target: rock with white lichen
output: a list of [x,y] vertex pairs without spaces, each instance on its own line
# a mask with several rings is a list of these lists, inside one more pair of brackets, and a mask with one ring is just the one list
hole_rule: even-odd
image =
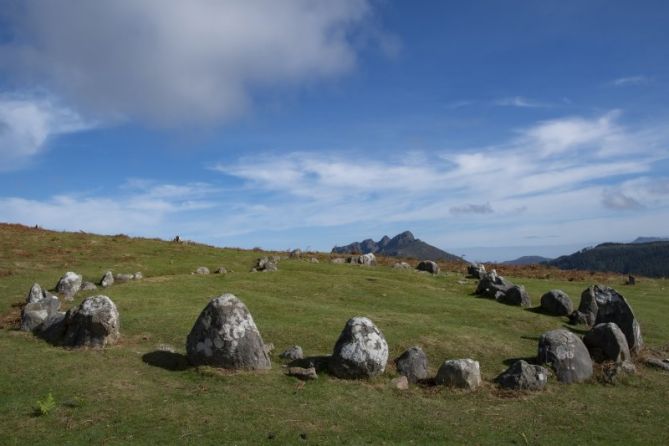
[[72,272],[66,272],[59,280],[56,287],[56,292],[63,294],[66,300],[73,300],[73,296],[79,291],[82,284],[82,276],[76,273]]
[[186,348],[188,359],[193,365],[207,365],[231,369],[268,369],[272,366],[270,360],[264,348],[264,342],[248,309],[237,297],[231,294],[225,294],[219,297],[212,299],[200,314],[187,338]]
[[329,366],[332,374],[340,378],[354,379],[371,377],[376,376],[384,372],[388,358],[388,346],[384,336],[371,320],[365,317],[354,317],[347,322],[335,345]]

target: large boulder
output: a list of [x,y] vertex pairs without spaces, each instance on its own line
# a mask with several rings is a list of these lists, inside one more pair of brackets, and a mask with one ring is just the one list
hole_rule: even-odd
[[60,302],[57,296],[52,295],[41,288],[39,284],[35,283],[31,288],[26,299],[28,303],[23,308],[21,314],[21,330],[26,331],[31,331],[35,329],[45,322],[49,318],[57,314],[60,307]]
[[531,300],[528,294],[523,285],[514,285],[503,292],[497,293],[497,301],[508,305],[512,305],[526,307],[531,307]]
[[70,347],[103,347],[116,343],[120,337],[120,322],[118,310],[113,302],[109,297],[102,295],[86,298],[78,307],[71,309],[66,313],[63,322],[63,332],[61,344]]
[[419,271],[423,271],[428,272],[432,274],[439,274],[440,270],[440,269],[437,263],[433,261],[429,260],[424,260],[419,263],[416,268]]
[[353,379],[374,377],[384,372],[388,357],[388,345],[382,333],[371,320],[365,317],[354,317],[347,322],[337,341],[329,364],[331,373],[340,378]]
[[231,294],[225,294],[211,300],[203,310],[197,319],[187,338],[186,348],[189,361],[194,365],[208,365],[230,369],[271,369],[271,362],[264,348],[264,343],[251,314],[243,302]]
[[517,390],[543,390],[547,384],[548,374],[547,369],[541,366],[530,364],[523,360],[517,360],[510,367],[495,379],[501,388]]
[[114,276],[112,272],[113,271],[106,271],[100,280],[100,284],[103,288],[107,288],[113,285],[114,283]]
[[435,384],[466,389],[473,390],[480,386],[482,381],[481,378],[479,362],[471,359],[446,360],[439,369],[435,379]]
[[596,295],[599,291],[599,286],[595,285],[584,290],[581,295],[581,298],[578,309],[570,315],[570,323],[575,325],[582,324],[591,326],[595,324],[598,307],[596,299]]
[[468,276],[478,279],[482,279],[486,272],[485,266],[482,264],[477,264],[473,263],[468,266],[467,270]]
[[639,324],[635,317],[631,307],[624,297],[613,288],[596,286],[595,288],[595,297],[597,304],[597,311],[595,324],[609,323],[610,322],[615,323],[625,335],[629,348],[630,352],[635,354],[639,352],[643,346],[643,341]]
[[542,295],[541,300],[540,307],[543,312],[550,315],[559,316],[565,316],[570,315],[573,311],[573,305],[569,296],[562,290],[554,289],[556,290],[551,290]]
[[484,274],[480,280],[475,291],[475,294],[480,295],[494,299],[496,299],[503,295],[507,290],[513,286],[513,284],[497,274],[494,269],[489,272]]
[[56,292],[63,294],[66,300],[73,300],[74,295],[79,291],[82,284],[82,276],[73,272],[66,272],[59,280],[56,287]]
[[591,358],[587,349],[581,339],[573,333],[564,329],[557,329],[544,333],[540,338],[538,348],[538,359],[540,363],[551,365],[555,371],[558,381],[568,384],[582,382],[590,378],[593,373],[593,366]]
[[428,362],[427,357],[423,350],[418,346],[413,346],[405,351],[394,361],[399,374],[406,377],[410,383],[415,383],[428,377]]
[[631,360],[630,352],[625,335],[615,323],[610,322],[595,325],[589,332],[584,335],[583,341],[589,351],[592,358],[598,362],[612,361],[621,364]]

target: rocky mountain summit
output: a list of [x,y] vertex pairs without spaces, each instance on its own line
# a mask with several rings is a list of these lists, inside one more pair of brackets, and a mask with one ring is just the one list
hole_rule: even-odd
[[438,260],[462,260],[461,258],[433,246],[416,238],[410,231],[405,231],[392,238],[384,236],[377,242],[371,239],[367,239],[360,242],[356,242],[343,246],[336,246],[332,249],[332,253],[339,254],[362,254],[373,253],[379,255],[420,258],[421,259],[437,261]]

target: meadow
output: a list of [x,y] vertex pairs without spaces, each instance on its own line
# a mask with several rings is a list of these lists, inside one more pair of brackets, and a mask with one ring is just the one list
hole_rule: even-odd
[[[546,391],[534,393],[502,391],[491,381],[515,359],[536,357],[538,337],[545,331],[568,326],[566,320],[472,296],[477,281],[466,278],[464,265],[447,264],[438,276],[390,268],[388,258],[373,268],[329,263],[329,255],[317,254],[319,264],[297,259],[281,259],[277,273],[250,273],[256,258],[271,253],[129,237],[54,232],[14,225],[0,226],[0,444],[106,444],[520,444],[669,444],[669,374],[637,364],[638,373],[610,385],[596,379],[583,384],[564,385],[551,378]],[[64,310],[90,295],[105,294],[115,302],[121,315],[121,342],[104,350],[60,348],[16,328],[21,305],[33,281],[52,289],[63,272],[74,271],[96,283],[107,269],[120,273],[142,271],[144,279],[76,295],[74,302],[63,302]],[[185,339],[198,315],[212,297],[232,292],[248,306],[266,343],[273,343],[272,369],[264,372],[233,371],[189,366],[185,358]],[[382,330],[390,347],[390,360],[384,374],[371,380],[341,380],[322,373],[316,381],[303,382],[285,375],[278,354],[290,345],[299,344],[307,355],[329,354],[347,319],[357,315],[369,317]],[[669,358],[669,280],[639,278],[637,286],[624,286],[621,275],[580,275],[570,280],[559,274],[542,276],[518,268],[509,270],[511,280],[526,287],[536,306],[542,293],[557,287],[569,293],[577,306],[581,291],[596,281],[615,287],[629,300],[639,321],[648,350]],[[420,345],[427,353],[433,375],[445,359],[468,358],[479,360],[485,384],[474,393],[420,384],[401,392],[389,384],[397,374],[391,360],[411,345]],[[191,275],[198,266],[226,267],[228,274]],[[38,415],[34,408],[51,393],[56,405],[45,415]],[[156,353],[165,345],[173,347],[175,354]]]

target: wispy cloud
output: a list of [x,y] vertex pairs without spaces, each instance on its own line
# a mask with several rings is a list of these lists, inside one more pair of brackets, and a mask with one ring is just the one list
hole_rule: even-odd
[[507,97],[498,99],[493,101],[493,105],[504,107],[533,108],[543,108],[550,107],[550,104],[545,103],[533,100],[520,96],[514,96],[512,97]]
[[450,212],[455,215],[460,214],[489,214],[494,212],[492,207],[489,202],[484,204],[470,204],[459,206],[454,206],[450,208]]
[[634,210],[639,209],[643,206],[635,199],[621,192],[605,191],[602,198],[602,202],[605,207],[616,210]]
[[36,97],[9,95],[0,95],[0,171],[12,170],[22,166],[33,157],[47,148],[49,140],[57,136],[93,128],[94,124],[86,121],[72,109],[63,106],[53,99],[46,97]]
[[646,76],[640,75],[632,76],[618,78],[613,80],[608,83],[608,85],[617,87],[632,86],[647,84],[650,82],[650,78]]

